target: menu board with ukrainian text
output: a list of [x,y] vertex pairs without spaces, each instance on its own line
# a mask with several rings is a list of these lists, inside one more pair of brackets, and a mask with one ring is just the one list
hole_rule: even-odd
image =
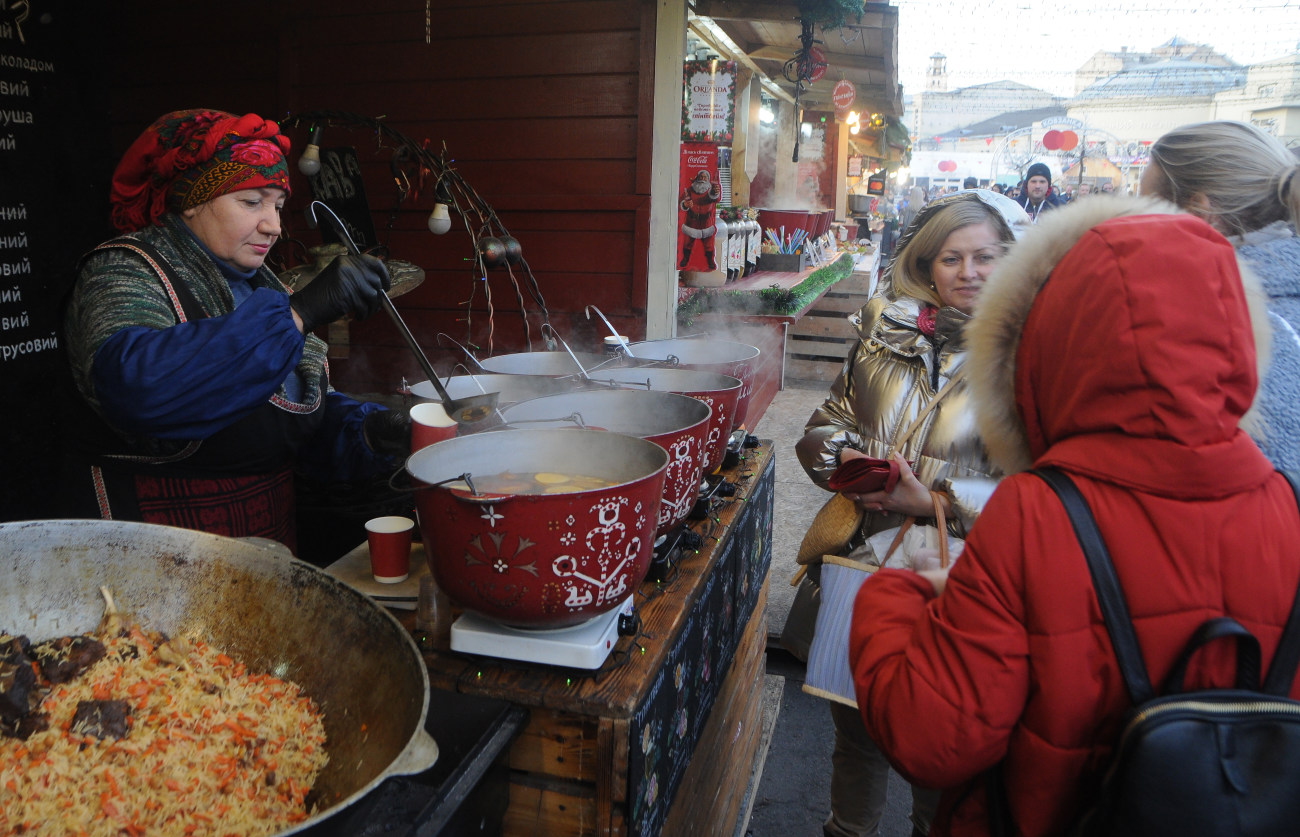
[[71,286],[80,254],[107,237],[108,145],[103,43],[111,43],[111,4],[53,0],[0,0],[0,388],[4,393],[4,417],[0,429],[0,521],[55,517],[64,428],[58,388],[66,373],[60,326],[62,300]]

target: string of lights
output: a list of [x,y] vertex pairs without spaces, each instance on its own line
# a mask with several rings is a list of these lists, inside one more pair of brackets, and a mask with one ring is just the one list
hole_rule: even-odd
[[462,176],[448,155],[445,145],[435,151],[430,141],[417,142],[380,118],[338,110],[318,110],[288,115],[278,121],[287,129],[304,128],[311,132],[298,166],[305,175],[312,176],[320,170],[319,149],[322,136],[335,129],[364,130],[373,135],[375,154],[388,154],[395,190],[395,200],[389,215],[388,230],[391,235],[396,213],[403,203],[418,201],[423,193],[433,191],[434,206],[426,224],[432,233],[442,235],[451,229],[453,212],[473,244],[471,261],[473,278],[469,298],[460,304],[465,308],[466,344],[479,349],[473,342],[473,306],[481,285],[488,316],[487,355],[492,355],[495,329],[495,310],[488,276],[491,269],[504,268],[516,294],[528,349],[532,350],[531,326],[525,291],[539,309],[542,325],[549,325],[549,312],[541,288],[522,252],[522,248],[492,207]]

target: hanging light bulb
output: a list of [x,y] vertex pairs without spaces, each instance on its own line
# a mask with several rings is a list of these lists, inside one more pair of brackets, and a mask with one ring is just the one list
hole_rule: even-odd
[[427,221],[429,231],[438,235],[446,234],[451,228],[451,222],[448,205],[441,203],[436,203]]
[[319,125],[313,125],[309,138],[308,143],[298,161],[298,169],[305,176],[312,177],[319,173],[321,167],[319,141],[321,130]]
[[451,220],[449,212],[449,205],[453,200],[451,193],[440,178],[435,187],[435,205],[427,221],[428,229],[433,233],[439,235],[447,233],[451,227]]

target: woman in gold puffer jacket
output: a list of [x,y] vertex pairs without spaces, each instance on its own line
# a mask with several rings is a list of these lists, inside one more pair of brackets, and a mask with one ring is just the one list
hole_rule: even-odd
[[[926,204],[906,231],[876,293],[854,318],[859,338],[823,404],[813,413],[795,450],[811,479],[824,489],[836,468],[853,457],[900,457],[901,477],[893,491],[842,495],[863,511],[862,522],[847,544],[836,545],[843,555],[875,533],[901,525],[907,517],[933,517],[934,490],[943,506],[950,536],[963,538],[996,484],[997,474],[979,436],[964,377],[966,353],[962,334],[984,281],[1026,220],[1014,202],[988,191],[969,189]],[[826,837],[869,837],[876,834],[885,797],[889,765],[865,731],[858,709],[832,701],[830,705],[837,738],[832,758],[831,815],[824,827]],[[913,804],[914,834],[927,834],[938,793],[915,789]],[[788,624],[809,624],[814,617],[796,612],[809,606],[811,596],[799,595]],[[798,655],[808,650],[788,627],[782,640]],[[808,574],[814,583],[821,577],[815,556]]]

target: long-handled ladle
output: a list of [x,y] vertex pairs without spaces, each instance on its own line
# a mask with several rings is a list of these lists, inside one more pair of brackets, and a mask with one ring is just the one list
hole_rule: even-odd
[[612,336],[618,339],[622,350],[626,353],[629,358],[636,358],[626,338],[619,334],[602,312],[596,305],[586,305],[585,310],[587,319],[590,319],[592,310],[594,310],[610,331]]
[[[437,392],[448,415],[460,423],[473,423],[491,415],[497,405],[499,393],[488,393],[456,399],[451,398],[416,340],[396,309],[390,297],[384,291],[381,301],[387,313],[418,360],[422,369]],[[320,201],[313,201],[309,207],[313,221],[317,223],[317,207],[323,209],[330,220],[336,233],[353,255],[361,255],[359,250],[340,219],[329,206]]]

